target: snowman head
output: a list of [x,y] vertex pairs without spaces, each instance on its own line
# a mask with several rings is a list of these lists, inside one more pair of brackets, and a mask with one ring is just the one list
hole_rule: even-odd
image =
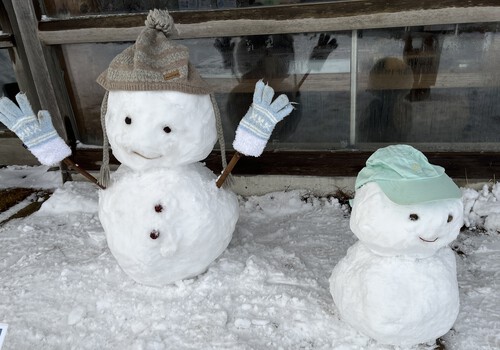
[[463,224],[463,207],[460,190],[439,166],[431,165],[422,153],[410,146],[404,145],[397,145],[380,149],[371,156],[359,174],[356,181],[356,191],[350,223],[351,229],[360,240],[373,251],[382,255],[406,255],[414,257],[427,257],[432,255],[439,249],[447,245],[456,238]]
[[211,151],[217,139],[216,121],[213,106],[209,95],[198,95],[175,91],[109,91],[107,114],[105,118],[107,135],[115,157],[122,163],[136,170],[154,167],[169,167],[192,163],[204,159]]
[[[171,40],[168,36],[174,31],[172,18],[167,11],[154,10],[150,12],[145,23],[147,25],[139,35],[135,43],[116,56],[105,71],[98,77],[97,82],[107,90],[103,103],[101,115],[103,128],[117,159],[124,164],[135,170],[153,167],[168,167],[191,163],[204,159],[212,149],[217,139],[216,122],[218,111],[215,101],[211,96],[212,89],[199,75],[189,61],[188,48]],[[106,164],[106,156],[102,162]]]

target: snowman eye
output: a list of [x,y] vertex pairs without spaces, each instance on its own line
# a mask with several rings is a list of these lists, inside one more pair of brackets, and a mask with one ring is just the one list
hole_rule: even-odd
[[419,218],[420,217],[416,214],[413,213],[409,215],[409,219],[412,221],[417,221]]
[[163,128],[163,131],[168,134],[169,133],[172,131],[170,127],[167,126]]
[[160,233],[158,230],[152,230],[150,233],[150,238],[154,240],[155,240],[159,237]]
[[125,123],[128,125],[130,125],[132,122],[132,120],[128,115],[125,119]]
[[450,223],[453,219],[453,217],[450,213],[448,216],[447,222]]

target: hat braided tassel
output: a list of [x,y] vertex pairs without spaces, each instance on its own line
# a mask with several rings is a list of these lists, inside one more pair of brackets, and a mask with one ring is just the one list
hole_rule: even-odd
[[101,124],[103,132],[103,158],[102,163],[100,168],[100,172],[98,181],[99,185],[105,188],[108,187],[110,180],[109,157],[109,142],[107,136],[105,121],[105,117],[107,110],[108,95],[110,94],[106,90],[101,106]]

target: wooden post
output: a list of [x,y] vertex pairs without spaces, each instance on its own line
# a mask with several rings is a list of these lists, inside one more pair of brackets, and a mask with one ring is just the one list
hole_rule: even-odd
[[[72,113],[71,108],[67,101],[67,92],[64,86],[60,69],[56,68],[56,62],[50,47],[43,46],[38,37],[38,21],[32,1],[4,0],[3,3],[12,28],[15,40],[15,44],[20,54],[20,58],[23,62],[23,67],[30,73],[34,86],[34,91],[27,90],[26,92],[34,110],[43,109],[50,111],[52,118],[53,125],[60,136],[67,141],[67,134],[64,125],[64,117],[72,118]],[[32,95],[36,91],[36,96]]]

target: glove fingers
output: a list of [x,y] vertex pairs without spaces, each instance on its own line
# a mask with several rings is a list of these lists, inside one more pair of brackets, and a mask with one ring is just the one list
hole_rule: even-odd
[[294,108],[291,104],[289,104],[282,109],[276,113],[276,116],[278,120],[282,120],[284,118],[292,112]]
[[0,119],[5,125],[9,127],[8,123],[9,124],[11,124],[15,123],[16,119],[22,116],[22,114],[20,110],[14,102],[9,99],[5,97],[1,97],[3,98],[0,98]]
[[256,84],[253,97],[253,102],[257,103],[261,103],[262,99],[263,92],[265,87],[265,85],[262,80],[259,80]]
[[45,110],[40,110],[38,113],[38,120],[40,125],[43,130],[55,130],[52,123],[51,118],[51,116],[49,112]]
[[266,105],[270,105],[272,101],[274,94],[274,90],[271,86],[267,85],[264,88],[264,89],[262,97],[262,103]]
[[278,96],[270,106],[271,110],[275,112],[279,111],[289,103],[289,99],[288,98],[285,94],[282,94]]
[[22,93],[18,93],[16,96],[16,99],[19,105],[20,110],[22,111],[25,116],[33,115],[35,114],[32,109],[27,97],[26,94]]

